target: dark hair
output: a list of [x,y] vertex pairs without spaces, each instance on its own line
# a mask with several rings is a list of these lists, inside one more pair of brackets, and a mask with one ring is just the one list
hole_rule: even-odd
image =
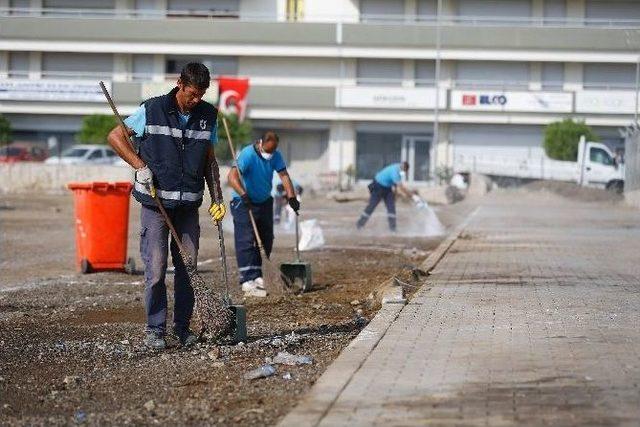
[[192,62],[185,65],[181,71],[180,80],[183,85],[195,87],[201,90],[209,88],[211,77],[208,69],[203,63]]
[[278,143],[279,141],[279,137],[276,132],[269,130],[270,131],[266,131],[263,133],[261,138],[264,144],[265,142],[272,141]]
[[407,171],[409,168],[409,163],[407,161],[403,161],[401,164],[401,170]]

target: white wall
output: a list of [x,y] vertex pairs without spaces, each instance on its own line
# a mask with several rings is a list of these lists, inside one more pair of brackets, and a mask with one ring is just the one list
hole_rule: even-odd
[[293,80],[312,85],[334,85],[338,83],[340,74],[340,62],[338,59],[326,58],[283,58],[261,57],[238,57],[238,71],[239,75],[251,77],[253,83],[260,84],[290,84]]
[[286,14],[286,0],[240,0],[240,5],[239,9],[240,13],[240,17],[245,19],[276,20],[281,21],[285,20]]
[[344,22],[356,22],[359,20],[358,7],[358,0],[305,0],[305,21],[321,22],[326,21],[334,21],[338,18]]

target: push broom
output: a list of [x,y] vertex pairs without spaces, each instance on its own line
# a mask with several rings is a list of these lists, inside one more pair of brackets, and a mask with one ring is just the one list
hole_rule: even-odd
[[[263,263],[264,273],[263,278],[265,282],[265,287],[270,291],[277,293],[281,293],[285,290],[292,289],[292,284],[288,277],[284,276],[280,270],[272,263],[268,254],[267,254],[258,230],[255,218],[251,209],[247,209],[255,238]],[[246,186],[241,172],[237,162],[236,152],[233,143],[226,118],[222,115],[222,120],[225,130],[234,165],[238,173],[242,187],[246,190]],[[277,282],[280,286],[274,286]]]
[[[207,286],[197,270],[197,266],[184,246],[154,188],[150,188],[150,191],[158,209],[163,217],[177,246],[188,275],[189,280],[194,292],[195,299],[194,312],[194,322],[197,326],[197,331],[201,337],[206,330],[214,339],[226,336],[232,329],[234,324],[234,317],[233,313],[220,296],[216,294]],[[132,146],[134,145],[128,130],[117,110],[116,106],[102,81],[100,86],[124,134]]]

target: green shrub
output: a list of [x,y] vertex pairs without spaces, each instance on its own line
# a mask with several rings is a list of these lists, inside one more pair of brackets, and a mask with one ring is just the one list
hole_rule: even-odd
[[577,121],[567,118],[560,122],[555,122],[548,125],[545,130],[544,143],[544,148],[548,157],[552,159],[566,161],[577,161],[578,149],[580,137],[584,135],[588,141],[598,141],[599,138],[590,127],[581,121]]
[[111,115],[94,114],[94,115],[85,116],[82,121],[81,129],[76,136],[77,141],[87,144],[107,144],[107,137],[109,133],[117,124],[115,117]]
[[[239,121],[237,115],[233,114],[223,116],[227,119],[232,140],[234,144],[234,148],[237,152],[242,146],[252,142],[252,125],[250,120],[246,119],[242,122]],[[222,120],[223,115],[221,112],[218,116],[218,142],[215,146],[215,152],[217,160],[226,161],[231,160],[231,154],[227,139],[227,135]]]
[[0,116],[0,145],[7,145],[11,142],[12,138],[11,133],[11,124],[7,118],[1,115]]

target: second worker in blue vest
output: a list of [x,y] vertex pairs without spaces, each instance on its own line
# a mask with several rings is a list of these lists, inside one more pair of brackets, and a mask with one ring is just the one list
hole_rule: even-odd
[[234,190],[230,206],[234,221],[235,247],[241,286],[247,296],[266,297],[266,291],[262,274],[262,259],[257,245],[249,215],[249,209],[252,212],[267,256],[271,253],[273,242],[273,212],[272,183],[274,170],[280,176],[290,206],[297,213],[301,205],[296,197],[295,190],[288,173],[281,153],[277,150],[279,139],[275,132],[269,131],[264,133],[259,141],[241,150],[237,157],[238,169],[234,166],[230,171],[228,177],[230,185]]
[[132,135],[139,137],[138,152],[131,146],[120,127],[113,128],[107,140],[118,154],[136,170],[133,197],[142,204],[141,215],[140,249],[145,268],[145,283],[144,300],[147,322],[145,344],[154,349],[166,348],[165,336],[167,312],[167,292],[165,281],[169,249],[175,266],[173,328],[175,334],[183,345],[193,344],[197,337],[188,329],[194,305],[194,293],[176,243],[172,240],[169,246],[169,229],[157,207],[153,194],[160,198],[183,244],[195,263],[197,259],[200,233],[198,209],[203,200],[205,180],[213,202],[208,211],[214,221],[221,221],[226,212],[221,197],[216,204],[214,194],[221,195],[218,166],[213,147],[217,140],[217,108],[201,99],[210,85],[210,72],[202,63],[189,63],[183,68],[176,87],[167,94],[147,100],[124,122]]

